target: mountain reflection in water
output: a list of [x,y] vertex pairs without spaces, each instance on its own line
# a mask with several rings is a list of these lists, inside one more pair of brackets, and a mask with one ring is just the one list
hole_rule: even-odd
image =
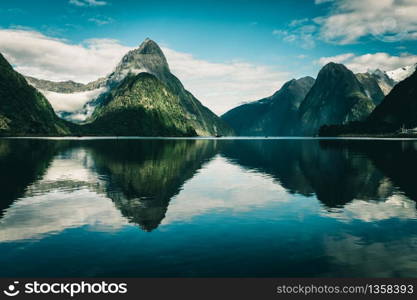
[[[417,141],[360,140],[272,139],[243,140],[221,139],[95,139],[64,140],[42,139],[1,139],[0,144],[0,178],[2,185],[0,208],[0,250],[1,276],[342,276],[417,276],[417,242],[416,211],[417,187],[413,174],[417,166]],[[21,260],[17,267],[12,263]]]

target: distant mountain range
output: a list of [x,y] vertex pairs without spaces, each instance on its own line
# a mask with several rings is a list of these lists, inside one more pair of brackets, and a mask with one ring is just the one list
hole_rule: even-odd
[[[11,82],[0,86],[1,100],[4,105],[0,109],[0,124],[3,135],[21,134],[68,135],[72,134],[83,135],[125,135],[162,136],[201,136],[232,135],[233,131],[228,125],[195,98],[170,71],[167,61],[160,47],[152,40],[146,39],[139,48],[131,51],[125,55],[112,73],[106,77],[87,84],[76,83],[72,81],[58,82],[37,79],[32,77],[24,77],[13,70],[3,57],[0,69],[5,83]],[[8,102],[12,100],[32,113],[32,119],[41,119],[36,127],[25,123],[29,118],[16,109],[12,112]],[[81,104],[77,109],[65,109],[65,101],[69,97],[76,98]],[[25,86],[30,97],[23,99],[16,92],[16,88],[21,86]],[[28,102],[37,107],[43,105],[43,112],[24,105]],[[46,98],[49,98],[56,108],[55,112]],[[19,78],[18,82],[13,83],[13,77]],[[44,119],[49,113],[49,119]],[[12,119],[19,119],[19,122]]]
[[411,128],[417,127],[417,121],[414,117],[415,81],[416,64],[387,72],[377,70],[355,74],[342,64],[330,63],[322,68],[316,78],[306,77],[288,81],[272,96],[238,106],[218,117],[185,89],[180,80],[171,73],[168,63],[160,47],[153,40],[147,39],[138,48],[128,52],[109,75],[86,84],[71,81],[55,82],[22,75],[16,72],[0,53],[0,136],[21,135],[93,135],[140,136],[229,136],[234,134],[242,136],[302,136],[381,133],[398,131],[400,127]]
[[341,125],[365,120],[383,101],[397,83],[406,78],[415,70],[415,65],[387,72],[379,70],[355,74],[341,64],[329,63],[320,70],[316,80],[309,77],[289,81],[278,91],[270,97],[241,105],[225,113],[222,117],[235,131],[238,135],[249,136],[310,136],[317,135],[321,127],[333,124]]
[[29,76],[24,76],[28,82],[39,90],[52,92],[64,94],[69,94],[90,91],[98,89],[104,86],[106,82],[106,78],[101,78],[95,81],[91,82],[87,84],[79,83],[72,81],[68,81],[56,82],[45,80],[39,79]]
[[375,109],[368,118],[361,122],[351,122],[344,125],[336,124],[325,126],[320,129],[320,135],[324,136],[357,135],[389,135],[400,136],[415,135],[417,132],[415,129],[417,126],[417,70],[411,76],[398,83],[379,105]]

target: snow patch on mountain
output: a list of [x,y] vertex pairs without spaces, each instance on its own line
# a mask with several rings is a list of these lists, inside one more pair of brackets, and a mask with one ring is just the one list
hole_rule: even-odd
[[387,76],[393,80],[398,83],[399,82],[407,78],[413,74],[416,70],[417,64],[415,64],[413,65],[407,66],[386,72]]

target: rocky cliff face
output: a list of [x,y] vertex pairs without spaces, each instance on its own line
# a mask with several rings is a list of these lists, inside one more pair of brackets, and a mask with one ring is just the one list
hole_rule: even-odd
[[325,136],[352,135],[384,135],[413,134],[412,132],[401,132],[400,128],[409,129],[417,128],[417,72],[396,85],[392,90],[376,108],[368,118],[362,122],[354,122],[344,125],[338,125],[324,126],[320,131],[320,135]]
[[376,105],[380,104],[383,99],[384,99],[385,95],[378,82],[376,78],[373,74],[369,73],[358,73],[360,74],[356,74],[356,76],[359,81],[362,85],[364,89],[366,96],[372,100],[375,105]]
[[314,83],[314,79],[310,77],[305,77],[297,80],[294,79],[284,84],[282,88],[273,95],[264,99],[239,106],[229,111],[222,116],[222,119],[232,126],[238,135],[259,136],[293,136],[299,134],[299,121],[298,110],[299,106]]
[[71,80],[67,81],[56,82],[52,81],[39,79],[29,76],[25,76],[27,82],[39,90],[44,91],[57,92],[55,93],[67,94],[83,92],[94,90],[100,88],[104,86],[107,78],[101,78],[95,81],[85,84],[72,81]]
[[378,69],[371,72],[369,73],[377,82],[384,95],[386,95],[390,92],[397,82],[395,81],[387,75],[387,73]]
[[319,73],[315,83],[300,106],[299,112],[301,120],[301,129],[304,135],[317,135],[320,127],[327,124],[344,124],[353,121],[363,120],[372,112],[375,107],[374,102],[366,95],[366,91],[353,73],[341,64],[330,63],[323,67]]

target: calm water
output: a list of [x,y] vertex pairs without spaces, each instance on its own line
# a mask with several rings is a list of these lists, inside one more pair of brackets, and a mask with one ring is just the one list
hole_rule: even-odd
[[21,140],[0,140],[0,276],[183,276],[190,277],[213,276],[280,276],[291,277],[330,276],[417,277],[417,178],[417,141],[355,140],[167,140],[59,140],[25,139]]

